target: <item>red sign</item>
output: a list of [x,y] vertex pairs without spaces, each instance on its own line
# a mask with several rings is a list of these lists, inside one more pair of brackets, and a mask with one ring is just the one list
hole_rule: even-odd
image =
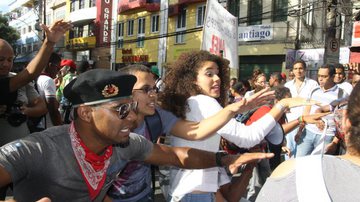
[[98,46],[109,46],[111,41],[111,26],[112,18],[112,0],[97,0],[97,14],[96,23],[98,27],[97,40],[96,39]]
[[360,22],[356,21],[358,22],[354,22],[353,27],[352,43],[351,46],[360,46]]

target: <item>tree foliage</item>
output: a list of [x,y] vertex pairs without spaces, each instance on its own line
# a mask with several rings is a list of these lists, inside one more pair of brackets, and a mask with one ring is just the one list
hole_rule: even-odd
[[10,44],[13,46],[13,47],[15,51],[15,46],[16,42],[20,37],[19,33],[13,27],[9,26],[8,19],[6,16],[0,15],[0,38],[1,38],[5,40]]

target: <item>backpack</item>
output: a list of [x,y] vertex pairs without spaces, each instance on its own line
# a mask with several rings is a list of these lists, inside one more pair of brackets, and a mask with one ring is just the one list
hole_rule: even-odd
[[[165,136],[162,131],[163,131],[163,126],[161,118],[158,111],[155,108],[155,112],[153,115],[147,116],[145,118],[145,123],[150,136],[151,141],[154,143],[156,143],[160,140],[159,143],[164,143],[161,141],[165,139],[163,138],[161,139],[158,139]],[[153,193],[155,193],[155,181],[156,183],[155,172],[158,171],[159,171],[159,167],[154,165],[151,165],[151,169],[152,183]]]

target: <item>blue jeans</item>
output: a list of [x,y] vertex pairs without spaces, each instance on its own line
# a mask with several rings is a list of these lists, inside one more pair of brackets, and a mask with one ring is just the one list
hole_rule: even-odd
[[[296,149],[297,145],[294,139],[299,129],[300,128],[296,128],[285,136],[286,140],[286,145],[290,150],[292,155],[295,155],[296,153]],[[289,157],[288,155],[285,155],[285,158],[286,160],[290,158]]]
[[[310,155],[312,152],[320,142],[321,134],[317,134],[310,131],[306,129],[304,129],[303,133],[302,133],[299,141],[297,146],[296,153],[296,157],[300,157]],[[325,146],[331,142],[333,138],[333,136],[325,136]]]
[[181,202],[215,202],[215,193],[200,193],[196,194],[191,193],[187,194],[181,199]]

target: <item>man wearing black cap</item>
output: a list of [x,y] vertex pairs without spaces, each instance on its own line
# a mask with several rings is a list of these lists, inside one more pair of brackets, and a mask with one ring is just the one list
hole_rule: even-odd
[[46,196],[55,201],[102,201],[108,189],[127,162],[133,160],[144,161],[151,164],[170,165],[192,169],[219,166],[227,166],[233,173],[239,165],[260,159],[273,157],[272,155],[256,153],[239,156],[222,155],[190,148],[170,148],[165,146],[153,144],[137,134],[130,133],[130,129],[134,127],[136,117],[135,112],[137,103],[132,101],[131,95],[133,86],[136,81],[136,77],[108,70],[97,69],[85,72],[68,84],[64,90],[64,94],[74,105],[74,120],[70,125],[56,126],[11,143],[0,148],[0,188],[12,182],[14,186],[14,199],[20,201],[34,201]]

